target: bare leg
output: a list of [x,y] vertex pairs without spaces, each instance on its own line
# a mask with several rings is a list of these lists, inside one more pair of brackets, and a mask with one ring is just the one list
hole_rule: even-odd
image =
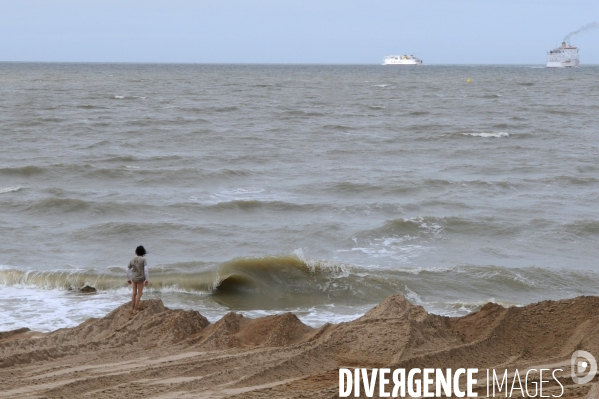
[[139,282],[141,283],[135,283],[135,285],[134,289],[136,289],[137,293],[137,295],[135,299],[134,308],[133,312],[136,313],[139,311],[139,305],[143,292],[144,282]]
[[138,283],[134,282],[132,282],[132,310],[134,314],[135,312],[135,311],[136,305],[135,307],[136,302],[137,288]]

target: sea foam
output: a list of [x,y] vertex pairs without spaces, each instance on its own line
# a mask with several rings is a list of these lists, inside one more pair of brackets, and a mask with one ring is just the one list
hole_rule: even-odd
[[0,190],[0,194],[8,193],[12,192],[16,192],[21,190],[21,187],[19,186],[15,186],[17,187],[9,187],[1,189]]
[[508,137],[511,135],[507,132],[484,132],[480,133],[462,133],[463,135],[468,136],[476,137],[491,138],[499,138]]

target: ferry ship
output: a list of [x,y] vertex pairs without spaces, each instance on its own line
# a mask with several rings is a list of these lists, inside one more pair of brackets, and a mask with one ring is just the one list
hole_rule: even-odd
[[569,44],[570,43],[563,42],[561,46],[556,48],[552,50],[547,53],[547,68],[558,68],[579,67],[579,53],[577,47]]
[[385,57],[382,65],[422,65],[422,60],[412,55],[391,55]]

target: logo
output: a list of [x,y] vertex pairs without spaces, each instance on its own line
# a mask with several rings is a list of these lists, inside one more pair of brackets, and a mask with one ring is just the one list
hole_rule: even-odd
[[[597,372],[597,363],[594,357],[588,352],[582,350],[578,350],[573,353],[571,359],[571,376],[574,383],[579,384],[585,384],[591,381],[595,376]],[[583,377],[578,377],[576,373],[583,373],[588,370],[588,374]],[[586,360],[581,360],[582,357]]]
[[[339,397],[360,396],[362,391],[366,397],[374,397],[377,386],[379,397],[425,397],[452,397],[465,398],[478,397],[485,387],[477,384],[479,369],[473,368],[445,369],[436,368],[393,369],[387,368],[359,369],[339,368]],[[556,369],[544,368],[529,368],[525,370],[487,369],[485,382],[487,398],[503,397],[508,398],[561,398],[564,394],[564,387],[557,372],[565,373],[565,367]],[[587,384],[597,376],[598,366],[597,361],[591,353],[583,350],[576,350],[571,357],[571,381],[576,384]],[[558,384],[562,393],[549,395],[544,395],[544,389],[554,389]]]

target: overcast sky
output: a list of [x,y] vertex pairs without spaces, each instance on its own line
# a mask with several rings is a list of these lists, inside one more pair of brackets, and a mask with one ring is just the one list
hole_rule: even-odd
[[[599,0],[318,0],[0,0],[0,61],[143,62],[244,63],[303,63],[380,64],[385,55],[406,53],[415,55],[430,64],[544,64],[546,53],[570,32],[599,19]],[[580,47],[581,64],[599,64],[599,28],[572,37],[572,43]]]

